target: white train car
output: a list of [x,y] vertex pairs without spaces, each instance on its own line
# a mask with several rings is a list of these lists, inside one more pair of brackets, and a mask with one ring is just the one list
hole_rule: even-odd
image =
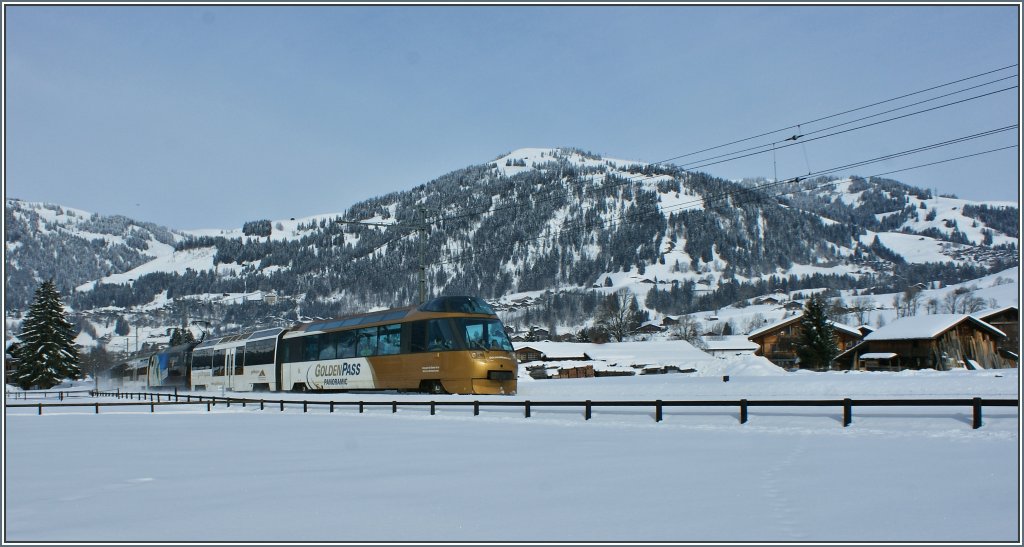
[[260,391],[277,391],[277,386],[275,362],[278,338],[284,329],[272,328],[205,340],[193,349],[191,365],[191,387],[196,390],[224,389],[237,392]]
[[119,370],[121,374],[120,389],[129,392],[137,392],[146,390],[149,386],[148,381],[148,376],[150,361],[150,356],[131,359],[119,366]]

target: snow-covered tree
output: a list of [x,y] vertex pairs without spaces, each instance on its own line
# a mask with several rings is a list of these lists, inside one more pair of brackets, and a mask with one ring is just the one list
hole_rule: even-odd
[[834,331],[827,312],[827,303],[820,295],[813,295],[806,302],[800,322],[801,328],[801,334],[797,342],[797,353],[802,367],[811,368],[820,370],[829,368],[832,361],[839,353]]
[[17,350],[18,369],[14,379],[24,390],[33,387],[47,389],[56,385],[66,378],[79,378],[81,374],[79,367],[79,355],[74,343],[75,334],[72,326],[67,319],[60,296],[52,279],[42,283],[35,293],[35,297],[24,322],[20,337],[21,343]]

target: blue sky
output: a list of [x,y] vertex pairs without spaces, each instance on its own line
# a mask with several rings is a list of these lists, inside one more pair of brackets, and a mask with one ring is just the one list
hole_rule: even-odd
[[[24,6],[5,4],[5,189],[7,197],[50,202],[107,214],[119,214],[176,228],[234,228],[248,220],[299,217],[343,210],[361,199],[418,186],[443,174],[524,147],[575,147],[618,158],[654,162],[1018,63],[1018,6],[671,6],[667,7],[551,6],[502,7],[430,6]],[[777,152],[775,168],[770,153],[702,169],[725,178],[795,176],[1018,123],[1018,88],[960,105]],[[1019,201],[1019,148],[890,176],[897,180],[970,199]],[[851,171],[862,176],[1019,143],[1017,130]],[[1016,77],[955,97],[964,98],[1017,85]],[[1015,68],[969,82],[975,84],[1018,74]]]

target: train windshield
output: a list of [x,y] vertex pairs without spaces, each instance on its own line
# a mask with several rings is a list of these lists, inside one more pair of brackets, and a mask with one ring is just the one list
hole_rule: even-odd
[[495,315],[493,308],[480,298],[474,297],[459,297],[451,296],[449,297],[438,297],[422,305],[419,309],[423,311],[436,312],[455,312],[481,314]]
[[468,349],[498,350],[512,352],[513,348],[500,321],[495,319],[480,319],[460,318],[455,320],[464,337]]

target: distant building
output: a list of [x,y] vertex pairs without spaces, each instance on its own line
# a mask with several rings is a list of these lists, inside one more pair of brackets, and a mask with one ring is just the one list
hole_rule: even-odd
[[660,326],[653,322],[647,322],[635,329],[634,333],[639,334],[652,334],[664,332],[665,328]]
[[842,368],[861,370],[886,370],[925,369],[948,370],[958,368],[981,369],[1013,367],[1014,362],[999,356],[996,344],[1007,337],[1002,331],[975,317],[962,314],[942,314],[906,317],[897,320],[865,336],[863,342],[838,356],[836,361]]
[[[775,364],[785,368],[799,366],[797,355],[797,345],[803,330],[799,322],[804,313],[800,313],[776,323],[758,329],[750,333],[747,338],[759,346],[756,355],[763,356]],[[830,323],[834,330],[836,342],[840,352],[844,352],[859,342],[862,337],[860,331],[855,328],[832,321]]]

